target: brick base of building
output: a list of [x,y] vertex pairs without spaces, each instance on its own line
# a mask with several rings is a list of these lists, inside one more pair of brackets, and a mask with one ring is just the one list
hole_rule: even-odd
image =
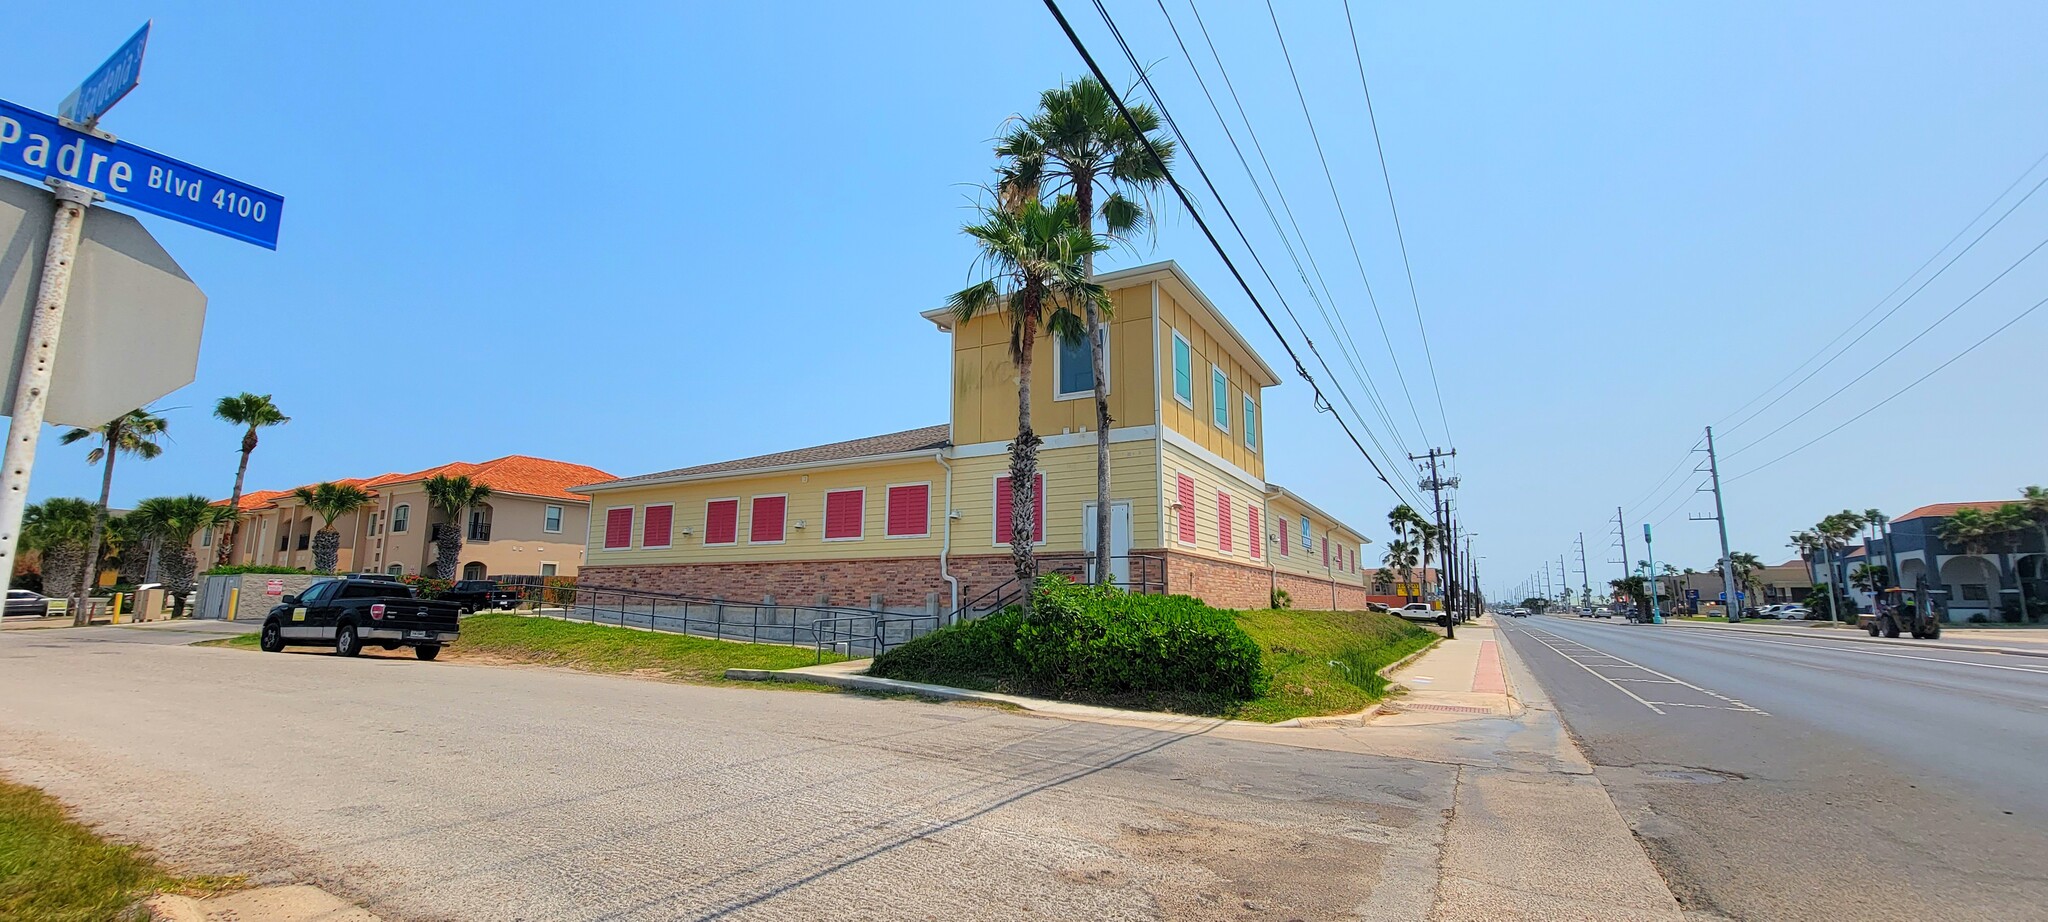
[[[577,579],[581,585],[667,593],[740,602],[772,600],[785,605],[821,605],[923,614],[951,611],[951,587],[943,580],[935,557],[651,565],[583,566]],[[1214,607],[1259,610],[1271,605],[1271,591],[1276,587],[1288,593],[1292,607],[1313,610],[1362,610],[1371,596],[1367,587],[1202,557],[1175,550],[1132,552],[1164,559],[1166,592],[1197,597]],[[959,581],[959,602],[968,604],[1011,579],[1013,572],[1008,554],[950,557],[947,570]]]
[[1269,569],[1258,566],[1228,562],[1172,550],[1155,552],[1166,558],[1167,592],[1197,597],[1213,607],[1240,609],[1261,609],[1270,607],[1272,589],[1287,591],[1293,608],[1317,610],[1363,610],[1369,597],[1367,587]]
[[[936,557],[613,566],[583,566],[577,580],[584,585],[753,602],[769,598],[786,605],[820,605],[914,613],[945,613],[951,610],[951,588],[942,577]],[[966,603],[1013,576],[1008,555],[951,558],[947,570],[959,581],[960,601]]]

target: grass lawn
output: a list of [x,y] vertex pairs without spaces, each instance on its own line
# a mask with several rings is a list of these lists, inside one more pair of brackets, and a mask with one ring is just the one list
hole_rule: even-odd
[[184,880],[167,874],[132,847],[107,843],[71,819],[59,803],[33,788],[0,781],[0,919],[94,922],[148,919],[138,902],[160,889],[199,894],[236,885],[238,881],[209,878]]
[[1230,717],[1270,722],[1308,716],[1354,713],[1369,706],[1385,694],[1386,681],[1377,670],[1435,644],[1438,634],[1386,613],[1289,610],[1238,611],[1237,622],[1259,645],[1272,680],[1267,695],[1241,705]]
[[[477,659],[574,668],[593,672],[651,674],[665,679],[700,684],[725,684],[724,671],[733,668],[780,670],[813,664],[819,660],[811,648],[717,640],[681,634],[645,631],[505,613],[484,613],[462,619],[460,640],[443,650],[443,660]],[[259,640],[253,633],[214,643],[224,646],[256,648]],[[823,662],[841,662],[845,657],[826,653]],[[772,683],[782,687],[798,687],[793,683]],[[401,650],[394,654],[410,657],[410,651]],[[366,655],[384,653],[373,648]]]

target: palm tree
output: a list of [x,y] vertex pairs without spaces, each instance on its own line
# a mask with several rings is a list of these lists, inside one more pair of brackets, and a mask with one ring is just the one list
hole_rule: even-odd
[[[1084,78],[1042,93],[1038,112],[999,143],[997,154],[1018,165],[1033,187],[1048,181],[1054,191],[1071,193],[1085,226],[1091,230],[1099,213],[1106,237],[1117,240],[1146,226],[1149,216],[1143,203],[1124,194],[1133,191],[1141,199],[1166,179],[1166,165],[1174,153],[1173,141],[1157,135],[1160,123],[1157,113],[1143,103],[1127,106],[1132,122],[1123,120],[1105,87],[1092,78]],[[1110,430],[1112,423],[1107,400],[1105,346],[1101,323],[1110,313],[1109,301],[1084,303],[1085,330],[1090,346],[1093,391],[1097,420],[1097,535],[1108,535],[1110,528]],[[1107,541],[1097,541],[1096,566],[1098,581],[1110,580],[1110,547]],[[1093,277],[1094,253],[1082,254],[1083,277]],[[1098,187],[1107,194],[1099,209],[1095,206]]]
[[312,546],[315,572],[332,573],[337,568],[341,534],[333,527],[333,522],[341,516],[357,511],[371,503],[372,499],[368,492],[354,485],[340,485],[330,482],[323,482],[311,488],[301,487],[294,490],[294,496],[304,505],[323,518],[323,526],[313,535]]
[[229,506],[216,504],[206,496],[194,494],[182,496],[156,497],[143,500],[128,516],[141,519],[137,525],[160,537],[163,548],[163,586],[174,598],[174,617],[183,617],[187,598],[194,587],[197,562],[192,546],[193,537],[208,527],[220,532],[238,520],[237,511]]
[[1943,543],[1959,549],[1968,554],[1981,554],[1985,552],[1994,526],[1989,515],[1974,507],[1963,507],[1950,514],[1935,530]]
[[2022,503],[2004,503],[1990,515],[1986,537],[1989,542],[2003,547],[2001,572],[2012,578],[2018,589],[2021,620],[2028,620],[2029,606],[2024,581],[2019,578],[2017,571],[2017,555],[2026,534],[2034,528],[2034,523],[2026,506]]
[[65,446],[96,437],[101,442],[87,454],[87,464],[103,464],[102,489],[87,544],[85,573],[81,576],[73,599],[75,625],[88,624],[88,613],[85,607],[97,569],[116,458],[122,454],[131,454],[145,460],[157,457],[163,449],[157,442],[167,431],[167,421],[144,410],[136,408],[98,427],[70,429],[59,440]]
[[471,481],[467,475],[435,475],[423,484],[430,506],[443,514],[446,519],[435,536],[437,551],[435,566],[436,577],[445,580],[454,579],[463,543],[462,524],[465,511],[470,507],[480,504],[493,493],[489,486]]
[[[2020,505],[2026,510],[2026,515],[2036,530],[2041,540],[2042,550],[2048,553],[2048,488],[2037,485],[2030,485],[2022,489]],[[2037,558],[2037,575],[2042,573],[2041,565],[2048,557]]]
[[[1737,590],[1751,595],[1759,595],[1759,585],[1756,575],[1763,567],[1762,561],[1753,553],[1745,552],[1733,552],[1726,558],[1734,574]],[[1740,600],[1730,599],[1728,603],[1732,612],[1739,612],[1741,608]]]
[[[271,396],[245,392],[220,398],[214,410],[214,416],[222,421],[246,427],[241,443],[240,458],[228,508],[238,511],[249,459],[258,444],[258,429],[291,422],[273,403]],[[239,519],[228,527],[227,540],[217,543],[216,564],[228,563],[239,536]]]
[[[82,498],[55,497],[25,508],[20,542],[24,548],[38,552],[45,589],[52,593],[77,585],[82,570],[88,570],[86,545],[97,515],[97,507]],[[74,622],[81,613],[74,611]]]
[[1049,206],[1033,195],[1016,196],[1012,207],[982,207],[982,222],[962,228],[981,248],[975,266],[984,279],[950,296],[947,308],[963,323],[981,314],[1001,311],[1010,325],[1009,353],[1018,375],[1018,432],[1010,447],[1012,563],[1018,580],[1028,584],[1037,572],[1031,544],[1034,530],[1034,494],[1039,438],[1032,429],[1031,379],[1035,342],[1041,327],[1069,343],[1085,335],[1081,319],[1073,309],[1106,304],[1107,292],[1088,277],[1083,258],[1104,248],[1087,226],[1072,196],[1061,196]]
[[1852,585],[1874,596],[1886,587],[1888,580],[1888,568],[1882,565],[1865,562],[1852,571],[1849,576]]
[[[1386,545],[1383,556],[1384,572],[1391,571],[1399,577],[1399,581],[1404,588],[1413,587],[1415,578],[1415,567],[1418,559],[1416,547],[1412,541],[1404,537],[1391,540]],[[1410,602],[1418,601],[1418,596],[1411,594],[1404,594],[1404,598]]]
[[1430,573],[1430,569],[1442,530],[1435,524],[1425,521],[1419,521],[1415,527],[1415,541],[1420,564],[1419,577],[1422,583],[1423,595],[1427,596]]

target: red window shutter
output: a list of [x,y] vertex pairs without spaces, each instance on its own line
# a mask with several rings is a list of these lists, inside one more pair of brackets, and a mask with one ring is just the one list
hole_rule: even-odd
[[831,491],[826,494],[825,513],[825,539],[854,539],[864,537],[864,490],[849,490]]
[[784,537],[786,504],[786,496],[762,496],[753,498],[750,516],[749,543],[765,543],[782,541]]
[[1179,527],[1179,541],[1190,544],[1196,543],[1197,533],[1194,506],[1194,483],[1191,477],[1183,474],[1177,476],[1177,499],[1180,506]]
[[671,530],[673,515],[673,506],[649,506],[644,509],[642,547],[665,547],[671,544]]
[[1331,562],[1330,555],[1330,549],[1329,544],[1326,539],[1323,545],[1322,552],[1322,563],[1325,568],[1329,568]]
[[605,538],[604,547],[608,549],[630,548],[631,544],[631,529],[633,518],[633,510],[629,507],[612,509],[607,511]]
[[704,543],[711,545],[728,545],[737,543],[737,523],[738,499],[710,501],[707,505]]
[[1260,507],[1250,504],[1247,508],[1248,516],[1248,533],[1247,537],[1250,555],[1253,559],[1261,559],[1263,552],[1263,547],[1265,543],[1262,529],[1261,512]]
[[[995,544],[1007,545],[1010,541],[1012,504],[1011,478],[1007,475],[998,476],[996,484],[994,536]],[[1043,473],[1034,477],[1033,526],[1033,543],[1044,542],[1045,513],[1045,494]]]
[[1234,530],[1231,511],[1231,501],[1228,493],[1218,492],[1217,503],[1218,547],[1222,552],[1230,552],[1234,550]]
[[892,487],[888,489],[886,534],[890,536],[920,536],[929,534],[929,515],[930,489],[927,484]]
[[1279,545],[1280,553],[1284,556],[1290,556],[1291,529],[1288,522],[1283,520],[1283,525],[1277,529],[1279,540]]

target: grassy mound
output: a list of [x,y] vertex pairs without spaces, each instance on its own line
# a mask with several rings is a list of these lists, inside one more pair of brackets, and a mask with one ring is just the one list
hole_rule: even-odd
[[132,847],[108,843],[69,818],[61,804],[33,788],[0,781],[0,918],[57,922],[102,922],[106,920],[146,920],[150,915],[139,902],[159,889],[200,894],[235,883],[224,879],[182,880],[167,874]]
[[1298,717],[1353,713],[1368,707],[1385,694],[1386,682],[1379,670],[1435,643],[1436,633],[1387,613],[1283,610],[1237,612],[1237,623],[1257,642],[1263,652],[1263,663],[1273,676],[1267,693],[1241,707],[1235,717],[1274,722]]

